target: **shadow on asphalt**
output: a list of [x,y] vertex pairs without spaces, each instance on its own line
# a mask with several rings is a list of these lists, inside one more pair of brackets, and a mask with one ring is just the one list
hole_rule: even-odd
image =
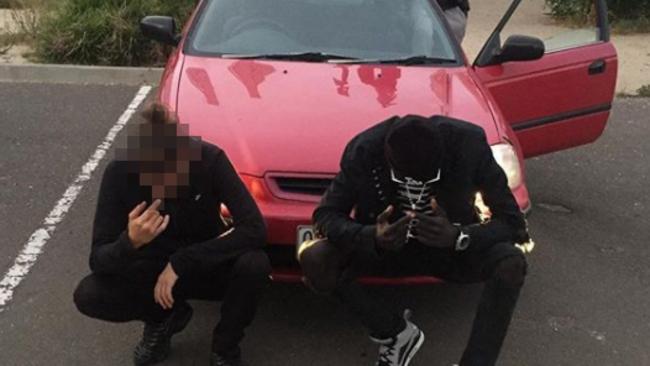
[[[313,365],[325,364],[350,365],[373,364],[377,346],[369,341],[366,331],[356,319],[335,298],[314,294],[299,284],[274,283],[268,290],[260,307],[258,314],[243,343],[243,348],[248,361],[257,365],[302,365],[308,362]],[[367,287],[373,295],[398,299],[399,306],[411,308],[414,312],[412,320],[422,328],[427,335],[433,335],[427,339],[426,347],[439,350],[442,346],[459,355],[465,343],[456,341],[467,337],[482,285],[467,285],[440,284],[434,285],[407,287]],[[211,330],[218,320],[218,304],[204,301],[192,301],[195,310],[195,317],[186,331],[175,338],[174,352],[165,365],[205,364],[210,348]],[[322,359],[316,356],[322,352],[328,353]]]

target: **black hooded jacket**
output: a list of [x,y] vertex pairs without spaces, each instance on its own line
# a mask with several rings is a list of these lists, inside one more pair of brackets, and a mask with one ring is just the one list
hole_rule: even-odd
[[[263,247],[266,240],[266,230],[261,213],[224,152],[216,146],[201,142],[201,161],[190,163],[190,185],[186,199],[165,200],[161,215],[170,214],[170,221],[165,231],[148,244],[136,250],[131,243],[127,234],[129,212],[142,201],[147,201],[147,205],[151,204],[151,189],[139,185],[137,173],[132,173],[135,169],[129,169],[129,162],[114,160],[107,165],[102,179],[93,227],[90,267],[95,274],[123,274],[144,266],[158,267],[169,262],[179,276],[193,270],[209,270],[223,262],[246,251]],[[222,203],[226,205],[233,218],[232,232],[220,215],[220,207]]]
[[[471,237],[471,246],[480,249],[502,242],[518,243],[527,240],[526,222],[508,186],[505,174],[494,158],[484,132],[481,128],[470,123],[441,116],[436,116],[429,119],[432,126],[437,125],[444,145],[441,172],[441,181],[437,183],[436,201],[447,213],[450,222],[460,224]],[[384,140],[391,126],[399,117],[393,117],[363,132],[351,140],[344,151],[341,161],[340,171],[327,191],[313,216],[317,232],[334,244],[346,250],[375,248],[375,225],[377,216],[391,204],[398,208],[396,188],[390,177],[390,169],[384,156]],[[476,192],[481,192],[485,204],[491,209],[492,215],[490,222],[481,224],[474,205]],[[395,210],[393,221],[403,214]],[[354,217],[349,216],[354,210]]]

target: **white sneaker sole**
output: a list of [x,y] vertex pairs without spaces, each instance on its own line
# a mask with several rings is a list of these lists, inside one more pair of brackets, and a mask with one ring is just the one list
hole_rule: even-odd
[[413,346],[408,355],[404,363],[404,366],[408,366],[410,363],[412,359],[422,345],[425,339],[424,333],[420,330],[419,333],[419,338],[415,345]]

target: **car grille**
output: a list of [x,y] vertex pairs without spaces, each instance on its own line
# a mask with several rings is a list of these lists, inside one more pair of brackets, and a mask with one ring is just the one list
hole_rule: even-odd
[[316,178],[294,177],[274,177],[278,187],[282,192],[294,194],[300,194],[316,196],[322,196],[328,188],[332,181],[330,178]]

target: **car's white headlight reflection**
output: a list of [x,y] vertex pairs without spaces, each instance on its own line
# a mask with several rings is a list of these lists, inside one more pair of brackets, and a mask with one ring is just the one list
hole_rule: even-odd
[[[474,205],[476,210],[482,223],[487,223],[490,219],[492,215],[489,206],[486,205],[480,192],[475,193],[475,198]],[[516,243],[515,246],[521,250],[525,254],[531,253],[535,247],[535,243],[531,237],[528,241],[521,243]]]
[[499,165],[504,171],[507,177],[509,187],[512,189],[519,186],[522,182],[522,178],[521,169],[517,155],[513,147],[508,144],[499,144],[491,146],[491,147],[494,158]]

